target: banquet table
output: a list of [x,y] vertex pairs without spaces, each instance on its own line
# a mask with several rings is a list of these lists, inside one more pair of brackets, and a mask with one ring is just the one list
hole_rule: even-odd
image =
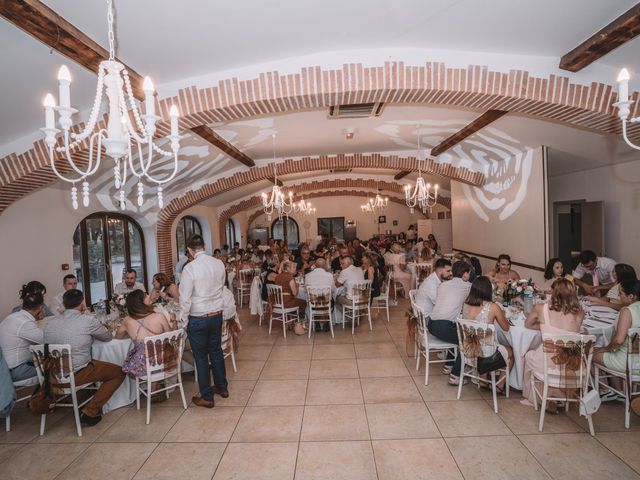
[[[92,347],[92,359],[113,363],[117,365],[122,365],[133,345],[132,340],[128,339],[114,339],[108,342],[94,341]],[[112,410],[131,404],[136,400],[136,384],[134,379],[127,375],[124,381],[108,401],[103,407],[103,415]]]

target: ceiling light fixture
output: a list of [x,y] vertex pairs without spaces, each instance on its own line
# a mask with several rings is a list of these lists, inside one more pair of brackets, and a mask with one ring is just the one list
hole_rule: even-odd
[[422,176],[421,167],[423,159],[420,147],[420,136],[419,125],[416,126],[417,132],[417,145],[416,158],[418,166],[418,177],[414,188],[412,189],[410,184],[405,185],[404,189],[405,193],[406,203],[412,215],[416,206],[425,214],[428,207],[430,212],[437,202],[439,186],[437,183],[434,187],[434,191],[432,193],[430,183],[426,183]]
[[278,184],[276,165],[276,134],[272,134],[273,154],[274,182],[270,196],[265,192],[262,193],[262,201],[264,212],[267,216],[267,220],[271,222],[271,216],[274,210],[276,210],[279,219],[282,219],[282,215],[287,216],[293,211],[293,196],[292,192],[289,192],[287,202],[287,197],[283,192],[281,188]]
[[294,212],[299,214],[303,216],[313,216],[316,212],[316,208],[312,207],[311,203],[305,201],[303,196],[298,204],[294,204],[293,209]]
[[637,150],[640,150],[640,146],[636,145],[628,138],[627,131],[627,121],[633,124],[634,123],[640,122],[640,116],[629,119],[630,111],[630,107],[634,102],[629,99],[629,90],[628,83],[630,78],[630,74],[626,68],[623,68],[619,73],[617,78],[618,86],[618,101],[612,105],[618,108],[618,116],[622,122],[622,132],[625,142],[631,147]]

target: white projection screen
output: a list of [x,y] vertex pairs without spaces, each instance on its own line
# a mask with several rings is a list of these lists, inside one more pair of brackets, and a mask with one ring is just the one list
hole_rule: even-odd
[[496,161],[488,168],[486,184],[482,187],[474,187],[454,181],[451,182],[452,204],[452,229],[454,250],[459,250],[486,257],[495,257],[503,253],[509,254],[513,262],[539,269],[545,267],[548,253],[547,210],[546,146],[532,149],[527,149],[508,159]]

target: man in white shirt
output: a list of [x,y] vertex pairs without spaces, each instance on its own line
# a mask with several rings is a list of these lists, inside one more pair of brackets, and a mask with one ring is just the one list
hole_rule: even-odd
[[[214,392],[225,398],[229,396],[224,359],[221,343],[224,301],[223,302],[223,290],[226,274],[224,265],[221,261],[206,254],[204,250],[204,241],[200,235],[194,235],[187,241],[187,247],[194,259],[184,267],[179,288],[180,292],[180,304],[183,315],[188,316],[187,332],[195,362],[197,371],[200,396],[195,396],[191,399],[195,405],[208,408],[214,408]],[[213,372],[215,387],[211,387],[210,364]]]
[[60,292],[53,298],[49,307],[50,311],[55,315],[62,314],[65,310],[63,303],[63,296],[65,292],[72,289],[76,289],[78,282],[76,276],[72,274],[64,275],[63,282],[63,291]]
[[137,272],[133,269],[127,269],[124,277],[124,281],[117,284],[114,289],[114,294],[118,295],[122,295],[127,294],[135,290],[141,290],[147,292],[143,284],[137,281]]
[[37,372],[32,360],[30,345],[43,344],[43,332],[38,326],[36,319],[40,314],[44,306],[44,300],[41,292],[28,292],[23,296],[22,309],[7,316],[0,324],[0,346],[8,366],[13,381],[25,380],[36,376]]
[[342,256],[340,262],[340,264],[342,269],[336,281],[336,287],[343,287],[343,292],[335,299],[338,303],[343,305],[352,303],[352,285],[364,282],[364,273],[361,269],[354,266],[352,257],[348,256]]
[[574,278],[574,283],[583,289],[587,294],[596,295],[601,291],[608,291],[615,283],[613,275],[616,263],[615,260],[605,257],[597,257],[593,251],[585,250],[580,253],[579,258],[580,262],[572,274]]
[[315,260],[313,269],[305,275],[305,286],[310,287],[330,287],[334,292],[335,288],[333,275],[325,268],[327,263],[325,258],[320,257]]
[[[462,261],[456,261],[452,267],[452,274],[453,278],[440,284],[437,290],[437,297],[428,324],[428,329],[431,334],[444,341],[458,345],[458,335],[455,320],[460,314],[465,300],[469,293],[471,285],[468,281],[471,269],[470,265]],[[450,373],[449,384],[458,385],[461,365],[459,353],[453,362],[446,365],[444,371]]]
[[417,306],[421,309],[425,316],[430,316],[431,313],[436,302],[437,294],[437,290],[441,283],[452,278],[452,265],[450,260],[442,258],[440,258],[435,263],[433,272],[421,283],[416,296],[416,300]]

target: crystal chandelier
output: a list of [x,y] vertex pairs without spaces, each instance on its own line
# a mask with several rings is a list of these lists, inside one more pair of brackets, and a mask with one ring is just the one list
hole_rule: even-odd
[[637,150],[640,150],[640,146],[635,145],[628,137],[627,132],[627,122],[634,123],[640,122],[640,117],[636,117],[629,119],[628,118],[630,114],[630,107],[634,102],[629,99],[629,94],[628,83],[630,78],[630,74],[626,68],[623,68],[620,72],[617,79],[618,83],[618,101],[612,105],[618,108],[618,116],[622,122],[622,132],[625,142],[631,147]]
[[[58,72],[59,90],[59,105],[56,107],[53,95],[47,94],[44,100],[45,114],[45,142],[48,148],[52,170],[59,179],[72,184],[71,197],[73,209],[78,209],[78,193],[76,184],[82,182],[82,202],[85,207],[89,206],[89,177],[96,173],[101,163],[102,151],[114,160],[113,176],[115,188],[119,190],[119,204],[123,211],[126,205],[124,188],[127,178],[127,169],[138,179],[137,188],[137,206],[143,206],[144,185],[141,180],[145,179],[157,185],[158,207],[163,208],[162,185],[172,180],[178,171],[179,136],[178,131],[178,108],[173,104],[170,109],[171,133],[168,137],[172,151],[163,150],[153,142],[157,121],[161,118],[155,114],[154,87],[149,77],[145,78],[143,88],[145,95],[145,115],[141,116],[133,96],[128,72],[122,63],[115,60],[114,18],[112,0],[107,0],[107,14],[109,49],[109,59],[101,62],[98,69],[97,91],[89,118],[83,131],[79,133],[70,132],[72,122],[71,117],[78,111],[71,106],[70,97],[71,76],[67,67],[63,65]],[[149,172],[152,161],[153,151],[165,157],[173,157],[173,172],[163,179],[153,177]],[[70,154],[87,138],[89,139],[89,155],[86,167],[78,166]],[[96,127],[105,89],[108,102],[108,121],[106,129]],[[55,164],[57,153],[66,159],[71,176],[61,174]],[[56,135],[60,132],[55,123],[55,111],[59,114],[58,124],[62,130],[63,146],[56,146]],[[139,171],[134,166],[133,157],[134,149],[133,142],[139,158]],[[147,151],[144,155],[142,145],[147,145]]]
[[388,197],[381,197],[379,188],[375,198],[370,198],[365,204],[361,205],[361,209],[363,213],[370,214],[381,214],[385,213],[388,205]]
[[269,197],[266,192],[262,192],[262,201],[264,212],[267,216],[267,220],[271,222],[271,216],[274,210],[276,210],[280,220],[284,216],[288,216],[293,210],[294,205],[292,196],[293,196],[292,192],[289,192],[288,197],[284,194],[281,188],[278,184],[276,166],[275,143],[276,135],[272,134],[273,150],[274,183],[272,187],[271,194]]
[[303,216],[313,216],[316,212],[316,208],[312,207],[311,203],[305,201],[303,196],[298,204],[294,204],[293,209],[294,213],[297,213]]
[[418,137],[417,142],[417,150],[416,157],[418,165],[418,176],[415,187],[412,189],[410,185],[405,185],[404,189],[405,193],[406,203],[410,209],[410,213],[413,214],[416,206],[426,215],[427,207],[430,212],[433,207],[437,203],[439,186],[436,184],[432,193],[430,183],[426,183],[422,176],[421,167],[422,163],[420,147],[420,139],[419,126],[417,126]]

